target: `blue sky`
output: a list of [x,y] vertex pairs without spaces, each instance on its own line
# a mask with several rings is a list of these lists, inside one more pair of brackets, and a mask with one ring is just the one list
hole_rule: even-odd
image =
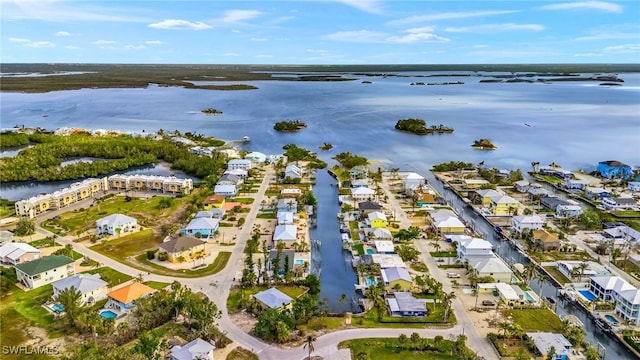
[[210,64],[458,64],[481,63],[638,63],[640,58],[640,1],[574,1],[452,1],[336,0],[314,1],[178,1],[0,0],[0,63],[58,62],[87,63],[187,63]]

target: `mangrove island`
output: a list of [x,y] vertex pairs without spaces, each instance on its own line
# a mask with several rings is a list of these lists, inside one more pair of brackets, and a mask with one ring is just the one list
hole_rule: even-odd
[[410,118],[408,119],[404,119],[398,120],[395,126],[395,129],[402,131],[410,132],[414,134],[420,135],[424,135],[438,133],[452,133],[455,129],[447,127],[441,124],[437,126],[433,125],[427,128],[425,120],[419,119]]
[[479,150],[492,150],[497,149],[497,146],[494,144],[488,139],[483,138],[479,140],[475,140],[473,144],[472,145],[473,148]]
[[307,124],[298,120],[293,120],[291,121],[282,121],[275,123],[273,127],[276,131],[285,132],[296,132],[302,129],[307,127]]

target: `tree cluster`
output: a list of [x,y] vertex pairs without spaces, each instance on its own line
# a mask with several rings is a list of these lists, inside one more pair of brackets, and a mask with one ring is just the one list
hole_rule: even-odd
[[273,127],[275,131],[286,132],[295,132],[307,127],[307,124],[299,120],[292,120],[288,121],[280,121],[275,123]]
[[370,163],[365,157],[353,154],[349,152],[343,152],[333,157],[333,159],[337,160],[342,166],[348,169],[358,166],[366,166]]
[[412,118],[402,119],[398,120],[395,126],[395,129],[408,132],[419,135],[424,135],[438,133],[451,133],[455,130],[453,128],[447,127],[441,124],[437,125],[432,125],[429,127],[426,126],[426,122],[422,119]]
[[437,164],[432,167],[432,170],[436,172],[445,172],[461,170],[468,169],[473,169],[475,168],[474,164],[465,162],[457,161],[452,161],[448,162]]

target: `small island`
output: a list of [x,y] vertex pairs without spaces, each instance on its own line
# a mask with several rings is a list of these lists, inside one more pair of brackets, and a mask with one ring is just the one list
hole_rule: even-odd
[[479,150],[492,150],[497,149],[497,146],[494,144],[488,139],[483,138],[479,140],[475,140],[473,144],[472,145],[473,148]]
[[223,114],[221,113],[223,112],[216,109],[212,108],[209,108],[201,110],[202,113],[209,115],[216,115]]
[[302,129],[307,127],[307,124],[299,120],[293,120],[291,121],[282,121],[275,123],[273,127],[276,131],[285,132],[296,132]]
[[327,151],[333,148],[333,145],[329,143],[323,143],[323,145],[319,146],[320,149],[324,151]]
[[429,127],[426,126],[426,122],[421,119],[408,118],[410,119],[402,119],[398,120],[395,126],[395,129],[402,131],[410,132],[414,134],[420,135],[424,135],[438,133],[452,133],[455,129],[447,127],[441,124],[437,126],[433,125]]

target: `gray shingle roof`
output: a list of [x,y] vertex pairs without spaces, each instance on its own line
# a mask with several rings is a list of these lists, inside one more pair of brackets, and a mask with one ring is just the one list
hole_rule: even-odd
[[280,291],[276,288],[271,288],[264,291],[258,293],[253,296],[267,306],[273,309],[276,309],[284,305],[288,305],[293,299]]

